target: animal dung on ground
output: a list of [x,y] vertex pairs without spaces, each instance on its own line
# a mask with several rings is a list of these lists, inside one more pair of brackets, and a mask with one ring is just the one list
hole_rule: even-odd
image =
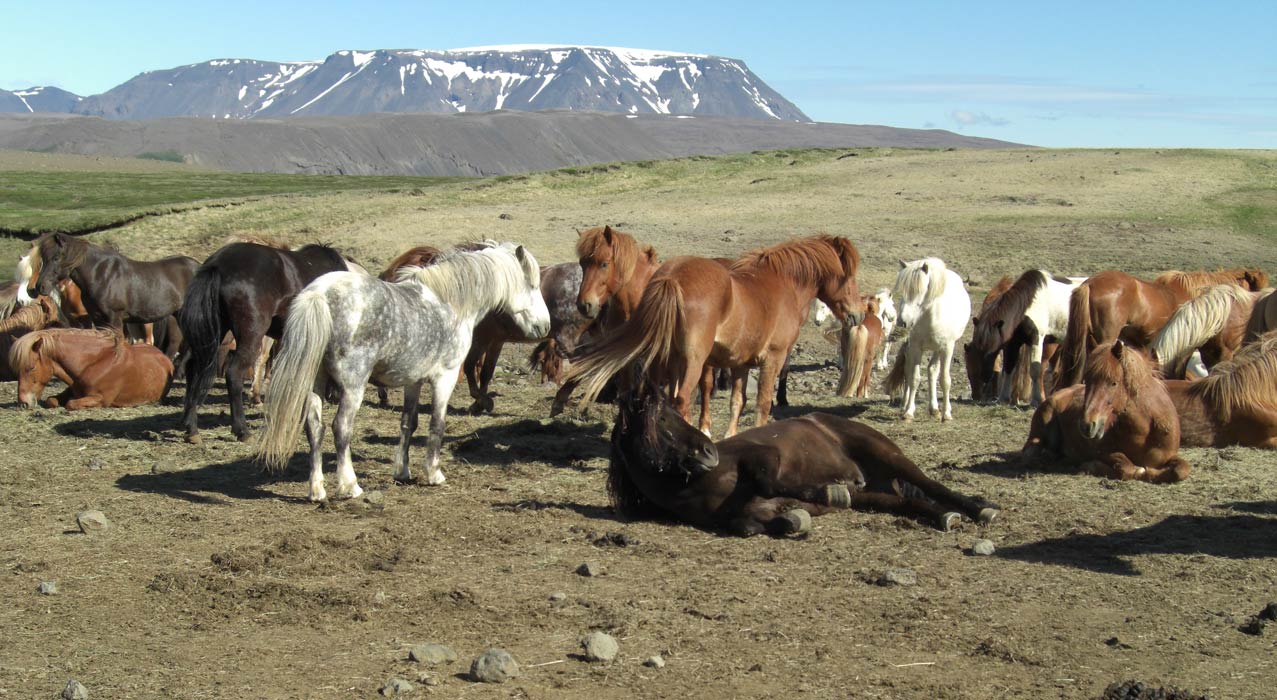
[[562,592],[553,592],[548,598],[549,601],[553,603],[559,603],[565,601],[567,597],[566,593]]
[[876,581],[877,585],[886,587],[897,586],[913,586],[917,584],[917,573],[910,569],[900,568],[893,568],[885,571]]
[[501,683],[518,676],[520,671],[518,663],[507,651],[497,648],[490,648],[479,655],[472,663],[470,671],[471,678],[476,682],[493,683]]
[[449,646],[431,643],[413,646],[410,650],[408,657],[411,661],[433,665],[437,665],[455,662],[458,657],[456,652]]
[[657,654],[650,657],[643,662],[644,667],[659,669],[664,668],[666,663],[664,659],[661,655]]
[[596,630],[583,638],[581,644],[586,660],[593,662],[602,661],[607,662],[615,659],[619,651],[619,645],[616,639],[610,635]]
[[96,510],[82,511],[76,516],[77,524],[80,530],[86,534],[92,534],[98,532],[103,532],[113,528],[112,524],[101,511]]

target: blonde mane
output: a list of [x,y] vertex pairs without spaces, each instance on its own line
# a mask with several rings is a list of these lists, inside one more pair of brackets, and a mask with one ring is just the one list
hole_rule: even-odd
[[[127,347],[122,334],[112,329],[79,329],[55,328],[34,331],[21,336],[16,340],[10,349],[9,360],[12,367],[17,368],[26,365],[30,360],[35,359],[44,362],[51,361],[51,357],[58,353],[62,342],[74,338],[82,339],[74,342],[81,342],[85,339],[103,340],[112,343],[115,354],[120,354]],[[33,346],[40,340],[39,347],[33,350]]]
[[453,307],[459,316],[471,316],[484,307],[499,311],[506,308],[506,302],[529,284],[534,288],[539,288],[540,277],[538,265],[530,252],[526,251],[522,264],[517,260],[515,244],[485,241],[477,244],[467,244],[441,254],[432,265],[421,267],[411,266],[403,268],[397,273],[397,282],[414,281],[430,289],[445,303]]
[[1200,347],[1223,330],[1229,319],[1234,305],[1243,305],[1248,309],[1253,307],[1256,302],[1272,293],[1271,289],[1253,293],[1232,283],[1211,286],[1177,309],[1150,345],[1150,351],[1165,371],[1175,374],[1191,352]]
[[1208,376],[1190,385],[1187,391],[1190,396],[1200,397],[1207,405],[1214,408],[1221,420],[1226,421],[1230,420],[1232,412],[1243,407],[1258,407],[1271,411],[1277,411],[1277,330],[1265,334],[1258,340],[1243,346],[1231,360],[1220,363],[1213,368]]
[[907,302],[912,301],[924,306],[943,295],[947,281],[947,266],[940,258],[929,257],[907,263],[898,273],[895,286],[893,290],[893,296],[900,297]]
[[1193,293],[1206,286],[1229,284],[1250,290],[1252,282],[1261,287],[1267,286],[1267,275],[1260,270],[1249,268],[1233,268],[1213,271],[1183,271],[1173,270],[1161,273],[1155,278],[1155,282],[1163,285],[1178,287],[1188,292]]
[[[611,262],[615,267],[616,278],[621,288],[629,282],[641,257],[646,256],[654,257],[656,251],[650,246],[640,246],[631,235],[606,225],[585,230],[581,232],[576,245],[577,257],[593,259],[596,263]],[[604,249],[611,247],[611,258],[606,260],[599,257]]]
[[732,272],[750,272],[763,269],[791,278],[803,285],[819,285],[830,279],[855,275],[859,262],[859,253],[847,239],[822,234],[806,238],[793,239],[765,248],[750,251],[731,263],[728,269]]

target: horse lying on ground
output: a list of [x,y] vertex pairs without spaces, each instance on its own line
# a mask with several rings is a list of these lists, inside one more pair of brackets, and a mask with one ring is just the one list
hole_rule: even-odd
[[1189,476],[1191,465],[1178,455],[1181,439],[1180,421],[1172,399],[1149,359],[1137,350],[1119,340],[1099,346],[1091,353],[1086,364],[1083,385],[1075,385],[1055,392],[1034,413],[1028,438],[1021,453],[1025,461],[1041,459],[1046,454],[1058,455],[1094,474],[1122,480],[1134,479],[1158,483],[1180,482]]
[[[16,311],[0,322],[0,358],[8,358],[11,347],[19,338],[33,331],[40,330],[57,322],[59,317],[59,311],[55,302],[47,296],[41,296]],[[18,375],[7,360],[0,363],[0,381],[13,381],[18,379]]]
[[[884,384],[885,391],[892,396],[903,392],[903,420],[912,421],[916,410],[915,401],[924,351],[931,353],[929,368],[931,414],[946,422],[953,419],[950,400],[953,346],[962,335],[971,312],[970,299],[961,277],[938,258],[926,258],[910,262],[901,261],[892,295],[901,300],[899,319],[900,328],[908,330],[908,340],[901,345],[892,368]],[[944,395],[944,406],[942,412],[937,398],[942,387]]]
[[867,425],[827,414],[815,413],[750,429],[716,444],[684,421],[657,386],[638,376],[633,382],[637,389],[624,394],[612,436],[608,488],[615,511],[629,518],[666,517],[741,536],[766,533],[778,536],[802,531],[804,519],[791,512],[798,508],[813,516],[845,508],[892,512],[919,518],[944,531],[954,527],[964,515],[985,525],[998,516],[998,506],[982,499],[964,496],[927,477],[892,441]]
[[1179,417],[1181,445],[1191,447],[1237,445],[1277,450],[1277,330],[1243,347],[1229,360],[1216,365],[1207,377],[1197,381],[1169,380],[1165,382],[1166,389]]
[[65,406],[69,410],[103,407],[129,407],[161,401],[169,388],[174,368],[163,352],[149,344],[131,344],[118,332],[111,330],[52,329],[35,331],[18,339],[10,350],[9,361],[19,378],[18,397],[21,404],[34,408],[50,378],[56,377],[69,385],[63,393],[42,402],[45,407]]

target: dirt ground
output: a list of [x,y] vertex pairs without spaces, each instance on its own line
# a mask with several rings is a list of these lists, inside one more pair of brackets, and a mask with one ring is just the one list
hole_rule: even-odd
[[[248,460],[250,447],[232,440],[221,384],[203,413],[204,444],[186,445],[177,428],[181,385],[166,406],[75,413],[16,409],[12,383],[0,390],[0,698],[52,698],[74,677],[96,698],[372,698],[392,676],[413,682],[411,697],[633,698],[732,697],[887,698],[1095,698],[1113,681],[1135,679],[1227,698],[1272,698],[1277,627],[1255,637],[1237,629],[1277,596],[1277,470],[1273,454],[1240,448],[1186,450],[1195,472],[1173,487],[1112,482],[1013,459],[1028,432],[1028,410],[955,403],[955,422],[900,423],[882,396],[858,402],[833,398],[832,349],[808,327],[795,356],[787,417],[819,409],[866,422],[891,437],[930,474],[956,490],[986,497],[1004,508],[998,522],[943,533],[909,519],[855,511],[821,517],[807,539],[728,538],[670,522],[623,522],[610,510],[604,486],[612,408],[597,405],[548,420],[551,391],[523,368],[527,346],[507,348],[497,380],[496,415],[470,418],[464,388],[451,401],[442,487],[395,484],[390,475],[399,412],[377,406],[371,390],[357,420],[356,469],[364,489],[383,493],[384,503],[309,504],[301,451],[284,474],[269,476]],[[1110,258],[1086,245],[1119,230],[1120,215],[1096,214],[1068,189],[1078,208],[1035,225],[972,216],[933,239],[915,234],[925,210],[901,221],[887,208],[864,219],[867,287],[886,283],[898,251],[937,247],[986,287],[999,269],[1013,275],[1038,257],[1068,258],[1050,243],[1080,245],[1084,259],[1050,266],[1066,273],[1103,268]],[[484,215],[513,210],[515,223],[561,231],[594,206],[629,208],[639,199],[594,193],[553,222],[534,204],[483,203]],[[1270,243],[1224,230],[1200,267],[1239,259],[1277,271]],[[504,685],[475,684],[466,678],[471,659],[493,645],[511,651],[523,673]],[[764,229],[746,209],[717,221],[709,248],[746,247]],[[1002,257],[976,254],[958,239],[982,226],[1025,232]],[[616,662],[592,665],[579,657],[579,639],[597,629],[621,641]],[[631,222],[631,229],[673,253],[694,251],[682,228]],[[1140,270],[1191,265],[1200,254],[1188,246],[1130,257]],[[437,668],[406,660],[410,646],[429,642],[451,645],[460,660]],[[187,212],[171,224],[190,240],[213,241],[223,225]],[[101,509],[115,527],[93,536],[78,532],[76,513]],[[355,209],[350,200],[306,200],[314,221]],[[1155,205],[1142,201],[1134,235],[1157,240]],[[876,579],[894,567],[916,571],[916,586],[882,587]],[[1208,241],[1216,234],[1181,217],[1174,224],[1183,240]],[[154,241],[162,221],[115,233],[114,240]],[[290,212],[275,227],[315,226],[320,239],[333,231]],[[368,238],[364,245],[380,257],[404,242]],[[968,553],[978,537],[997,544],[991,558]],[[954,363],[955,393],[968,395],[962,367]],[[563,244],[555,244],[542,262],[569,259]],[[240,210],[241,223],[266,214],[255,204]],[[719,397],[714,425],[725,426],[726,398]],[[424,453],[424,428],[413,443],[415,465]],[[591,578],[575,573],[587,561],[602,571]],[[57,582],[56,595],[37,593],[40,582]],[[642,665],[659,653],[665,668]]]

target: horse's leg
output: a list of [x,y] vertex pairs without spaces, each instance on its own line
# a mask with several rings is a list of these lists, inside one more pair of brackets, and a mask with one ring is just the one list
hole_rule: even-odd
[[504,340],[495,337],[489,344],[483,356],[483,361],[479,370],[479,391],[481,395],[482,411],[491,414],[494,410],[494,403],[493,396],[489,389],[491,381],[495,373],[496,366],[504,345]]
[[143,325],[145,344],[154,346],[154,323],[145,323]]
[[913,421],[916,410],[916,395],[918,382],[920,377],[922,359],[921,342],[906,343],[905,350],[906,355],[905,360],[904,395],[902,400],[903,412],[902,416],[905,421]]
[[777,377],[787,359],[787,355],[774,353],[765,359],[759,369],[760,373],[756,401],[756,418],[755,427],[765,425],[770,421],[773,398],[776,387]]
[[[732,437],[738,432],[739,421],[744,409],[746,388],[750,367],[743,366],[731,368],[732,386],[730,400],[730,418],[725,437]],[[702,430],[709,436],[708,425]]]
[[708,436],[710,428],[709,421],[711,406],[711,398],[716,382],[716,369],[705,364],[699,382],[701,411],[700,428],[702,432]]
[[1030,347],[1030,375],[1032,386],[1030,405],[1034,408],[1038,407],[1044,399],[1042,383],[1043,349],[1045,336],[1040,333],[1034,337]]
[[879,370],[885,370],[889,368],[891,355],[890,356],[891,340],[888,338],[884,337],[882,344],[882,352],[877,362],[876,368]]
[[240,442],[246,442],[250,436],[246,423],[245,410],[244,383],[246,377],[250,376],[254,364],[261,349],[263,335],[255,329],[246,329],[241,338],[237,338],[237,348],[228,359],[226,371],[226,380],[232,424],[232,433]]
[[930,391],[929,400],[929,406],[930,414],[934,417],[941,417],[938,388],[941,368],[940,363],[943,355],[941,351],[937,350],[932,352],[927,367]]
[[254,363],[251,396],[254,405],[261,405],[263,401],[263,396],[266,380],[266,372],[271,352],[275,344],[275,340],[268,336],[262,338],[262,349],[257,355]]
[[400,442],[396,451],[393,464],[395,469],[394,475],[395,481],[406,482],[411,482],[411,474],[409,458],[409,452],[411,439],[418,426],[419,400],[423,382],[419,381],[403,388],[404,397],[400,423]]
[[949,531],[962,520],[958,513],[947,511],[937,503],[925,498],[911,498],[901,494],[876,492],[858,492],[852,494],[852,509],[869,510],[911,516],[921,516],[931,519],[937,528],[943,531]]
[[322,471],[322,451],[324,431],[324,426],[322,420],[322,400],[319,394],[313,391],[309,394],[304,410],[305,428],[310,449],[311,472],[310,476],[308,499],[313,502],[324,502],[327,498]]
[[492,411],[491,401],[486,395],[486,384],[483,380],[483,371],[487,361],[487,356],[492,350],[487,338],[480,338],[477,342],[473,343],[463,363],[463,372],[466,378],[470,395],[473,401],[468,410],[473,415],[478,415],[486,411]]
[[951,389],[952,383],[951,372],[954,343],[950,343],[941,350],[942,359],[942,363],[940,367],[940,376],[944,397],[944,406],[942,416],[942,421],[952,421],[953,417],[951,405]]
[[432,383],[432,413],[427,444],[427,456],[426,461],[427,483],[431,485],[439,485],[445,482],[445,477],[439,465],[449,399],[457,381],[457,367],[446,368],[446,366]]
[[783,364],[779,372],[776,392],[775,406],[786,407],[790,404],[787,399],[787,384],[790,371],[790,355],[787,353]]
[[351,452],[351,444],[355,416],[363,400],[366,379],[343,388],[333,423],[333,433],[336,455],[336,472],[337,482],[335,494],[337,498],[356,498],[364,492],[359,485],[353,467]]

